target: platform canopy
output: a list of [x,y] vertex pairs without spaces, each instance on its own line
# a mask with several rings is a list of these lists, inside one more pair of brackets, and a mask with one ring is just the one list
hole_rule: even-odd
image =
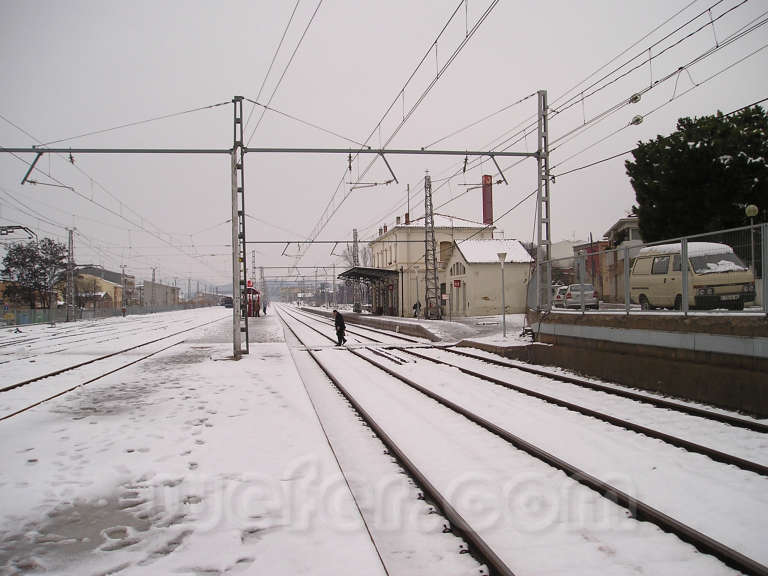
[[345,271],[338,275],[338,279],[351,280],[356,280],[366,282],[373,282],[391,279],[399,277],[399,271],[385,269],[365,267],[354,267]]

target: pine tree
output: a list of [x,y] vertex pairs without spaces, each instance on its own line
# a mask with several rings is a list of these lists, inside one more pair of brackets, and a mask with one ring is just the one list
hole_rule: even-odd
[[625,166],[636,194],[640,230],[644,240],[649,242],[742,226],[748,223],[744,211],[747,204],[755,204],[762,210],[759,219],[765,220],[768,207],[768,117],[762,108],[756,106],[728,116],[721,114],[699,118],[681,118],[677,124],[677,131],[668,136],[659,136],[654,140],[639,144],[633,153],[634,161],[626,161]]
[[15,243],[10,246],[3,260],[3,274],[8,280],[4,293],[4,298],[18,302],[24,302],[33,308],[38,304],[47,309],[49,302],[49,293],[51,282],[58,283],[59,279],[59,273],[66,268],[67,256],[66,246],[49,238],[44,238],[38,242]]

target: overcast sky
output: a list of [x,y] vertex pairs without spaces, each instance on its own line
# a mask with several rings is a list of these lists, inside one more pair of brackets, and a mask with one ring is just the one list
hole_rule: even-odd
[[[731,111],[768,97],[768,26],[761,26],[729,43],[731,35],[766,19],[768,5],[764,0],[528,1],[501,0],[472,35],[471,31],[493,0],[440,0],[323,1],[295,0],[226,2],[0,1],[0,146],[28,146],[216,104],[228,104],[59,143],[57,147],[232,147],[232,96],[241,95],[333,132],[335,136],[279,114],[245,106],[249,146],[355,147],[349,140],[383,146],[460,44],[471,36],[389,144],[389,148],[484,149],[536,150],[536,131],[523,138],[519,131],[536,117],[536,90],[547,90],[553,112],[572,104],[550,119],[552,172],[557,175],[633,148],[637,142],[674,131],[677,118]],[[76,259],[148,278],[154,266],[163,281],[225,283],[231,278],[229,156],[133,156],[75,155],[73,165],[64,157],[45,157],[31,179],[75,187],[75,193],[63,187],[19,184],[33,156],[0,154],[0,225],[27,225],[40,235],[65,240],[67,227],[76,227]],[[411,184],[411,215],[423,215],[423,173],[431,171],[436,211],[480,221],[481,190],[473,190],[441,207],[487,173],[500,177],[490,161],[470,157],[466,174],[461,172],[463,157],[387,157],[400,183],[350,190],[350,181],[381,182],[391,177],[380,159],[363,175],[372,157],[355,161],[349,174],[346,156],[246,155],[246,207],[248,240],[284,240],[310,236],[329,202],[334,212],[318,239],[350,239],[354,227],[365,240],[406,211],[406,184]],[[634,194],[624,171],[625,156],[560,177],[552,187],[552,240],[600,238],[634,204]],[[494,186],[494,209],[498,218],[536,188],[536,160],[499,159],[509,184]],[[535,199],[528,199],[496,223],[508,238],[534,239]],[[282,245],[255,245],[257,266],[291,265]],[[326,244],[307,251],[300,264],[306,266],[340,263]],[[601,114],[703,55],[698,62],[643,93],[639,103],[622,106],[598,122]],[[524,101],[473,127],[442,140],[459,129],[520,100]],[[294,17],[269,75],[264,79],[292,12]],[[431,45],[431,52],[401,95],[401,90]],[[635,57],[631,64],[594,86],[588,86]],[[434,48],[433,43],[458,6],[458,11]],[[629,125],[636,114],[645,117],[640,125]]]

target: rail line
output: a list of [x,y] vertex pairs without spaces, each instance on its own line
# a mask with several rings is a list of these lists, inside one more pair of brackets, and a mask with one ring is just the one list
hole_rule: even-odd
[[5,392],[51,377],[91,364],[155,343],[205,326],[225,319],[221,318],[198,325],[136,345],[104,355],[66,367],[38,376],[0,388],[0,393]]
[[[384,335],[393,338],[402,340],[413,343],[421,344],[423,342],[417,339],[399,334],[394,332],[379,329],[371,327],[363,326],[356,324],[357,329],[356,331],[349,328],[345,329],[348,333],[355,334],[373,340],[374,342],[381,343],[381,341],[377,340],[358,331],[357,330],[362,330]],[[297,310],[292,310],[292,313],[300,315],[318,321],[322,321],[327,324],[333,326],[333,323],[326,317],[322,315],[314,313],[308,313]]]
[[[414,480],[424,493],[435,505],[451,524],[453,531],[459,535],[469,544],[471,552],[483,563],[489,568],[491,574],[503,576],[515,576],[513,572],[450,503],[447,499],[373,418],[348,391],[311,348],[307,346],[307,351],[318,366],[331,381],[383,443],[400,464]],[[278,314],[288,316],[328,338],[332,339],[315,328],[284,310],[279,310]],[[297,339],[303,343],[302,339],[290,324],[283,319],[284,323]]]
[[470,376],[481,379],[525,395],[530,396],[584,415],[598,419],[623,428],[661,440],[671,445],[682,448],[688,451],[705,455],[716,461],[741,468],[768,477],[768,466],[751,461],[726,453],[650,428],[549,395],[488,375],[405,348],[396,349],[418,358],[441,365],[452,367]]
[[[399,373],[392,368],[351,348],[346,348],[347,352],[361,359],[454,412],[461,415],[517,448],[561,471],[579,483],[597,492],[609,500],[625,508],[634,519],[650,521],[663,530],[674,534],[682,540],[692,544],[701,551],[713,555],[728,565],[749,574],[768,576],[768,567],[628,494],[529,442]],[[371,427],[378,433],[380,428],[374,422],[368,421],[370,417],[330,372],[309,345],[307,351]],[[332,337],[287,312],[282,311],[285,315],[302,324],[329,340],[333,341]],[[464,527],[469,531],[463,536],[475,546],[474,539],[479,538],[470,527]],[[442,508],[448,519],[456,511],[451,508]],[[413,463],[407,460],[400,460],[410,473]],[[299,341],[303,341],[288,322],[284,321]],[[381,439],[389,446],[392,440],[384,435]],[[394,447],[392,453],[405,455]],[[441,496],[437,495],[434,500],[439,504]],[[420,484],[419,476],[414,476]],[[425,485],[425,492],[429,492]]]
[[713,411],[659,398],[625,389],[608,386],[587,380],[536,368],[522,363],[499,360],[459,350],[454,346],[441,347],[441,349],[454,354],[482,361],[487,363],[514,369],[587,388],[627,398],[659,407],[666,408],[747,429],[759,432],[768,433],[768,425],[760,422]]

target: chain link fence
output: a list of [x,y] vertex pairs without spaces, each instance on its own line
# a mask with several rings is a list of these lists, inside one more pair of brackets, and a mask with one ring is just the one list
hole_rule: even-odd
[[717,313],[730,312],[766,314],[767,293],[764,264],[768,259],[768,223],[651,243],[636,241],[625,242],[615,248],[600,250],[597,243],[588,245],[573,256],[540,262],[538,272],[534,271],[528,298],[528,308],[558,312],[576,311],[583,312],[595,310],[601,313]]
[[[45,323],[51,323],[52,310],[46,309],[37,309],[4,307],[2,318],[2,325],[9,326],[16,326]],[[124,315],[121,308],[103,307],[105,308],[75,308],[70,311],[69,321],[93,320]],[[125,315],[134,315],[173,311],[212,306],[214,304],[206,305],[180,304],[174,305],[149,307],[149,306],[134,305],[126,307]],[[66,306],[61,306],[54,311],[56,323],[68,322]]]

